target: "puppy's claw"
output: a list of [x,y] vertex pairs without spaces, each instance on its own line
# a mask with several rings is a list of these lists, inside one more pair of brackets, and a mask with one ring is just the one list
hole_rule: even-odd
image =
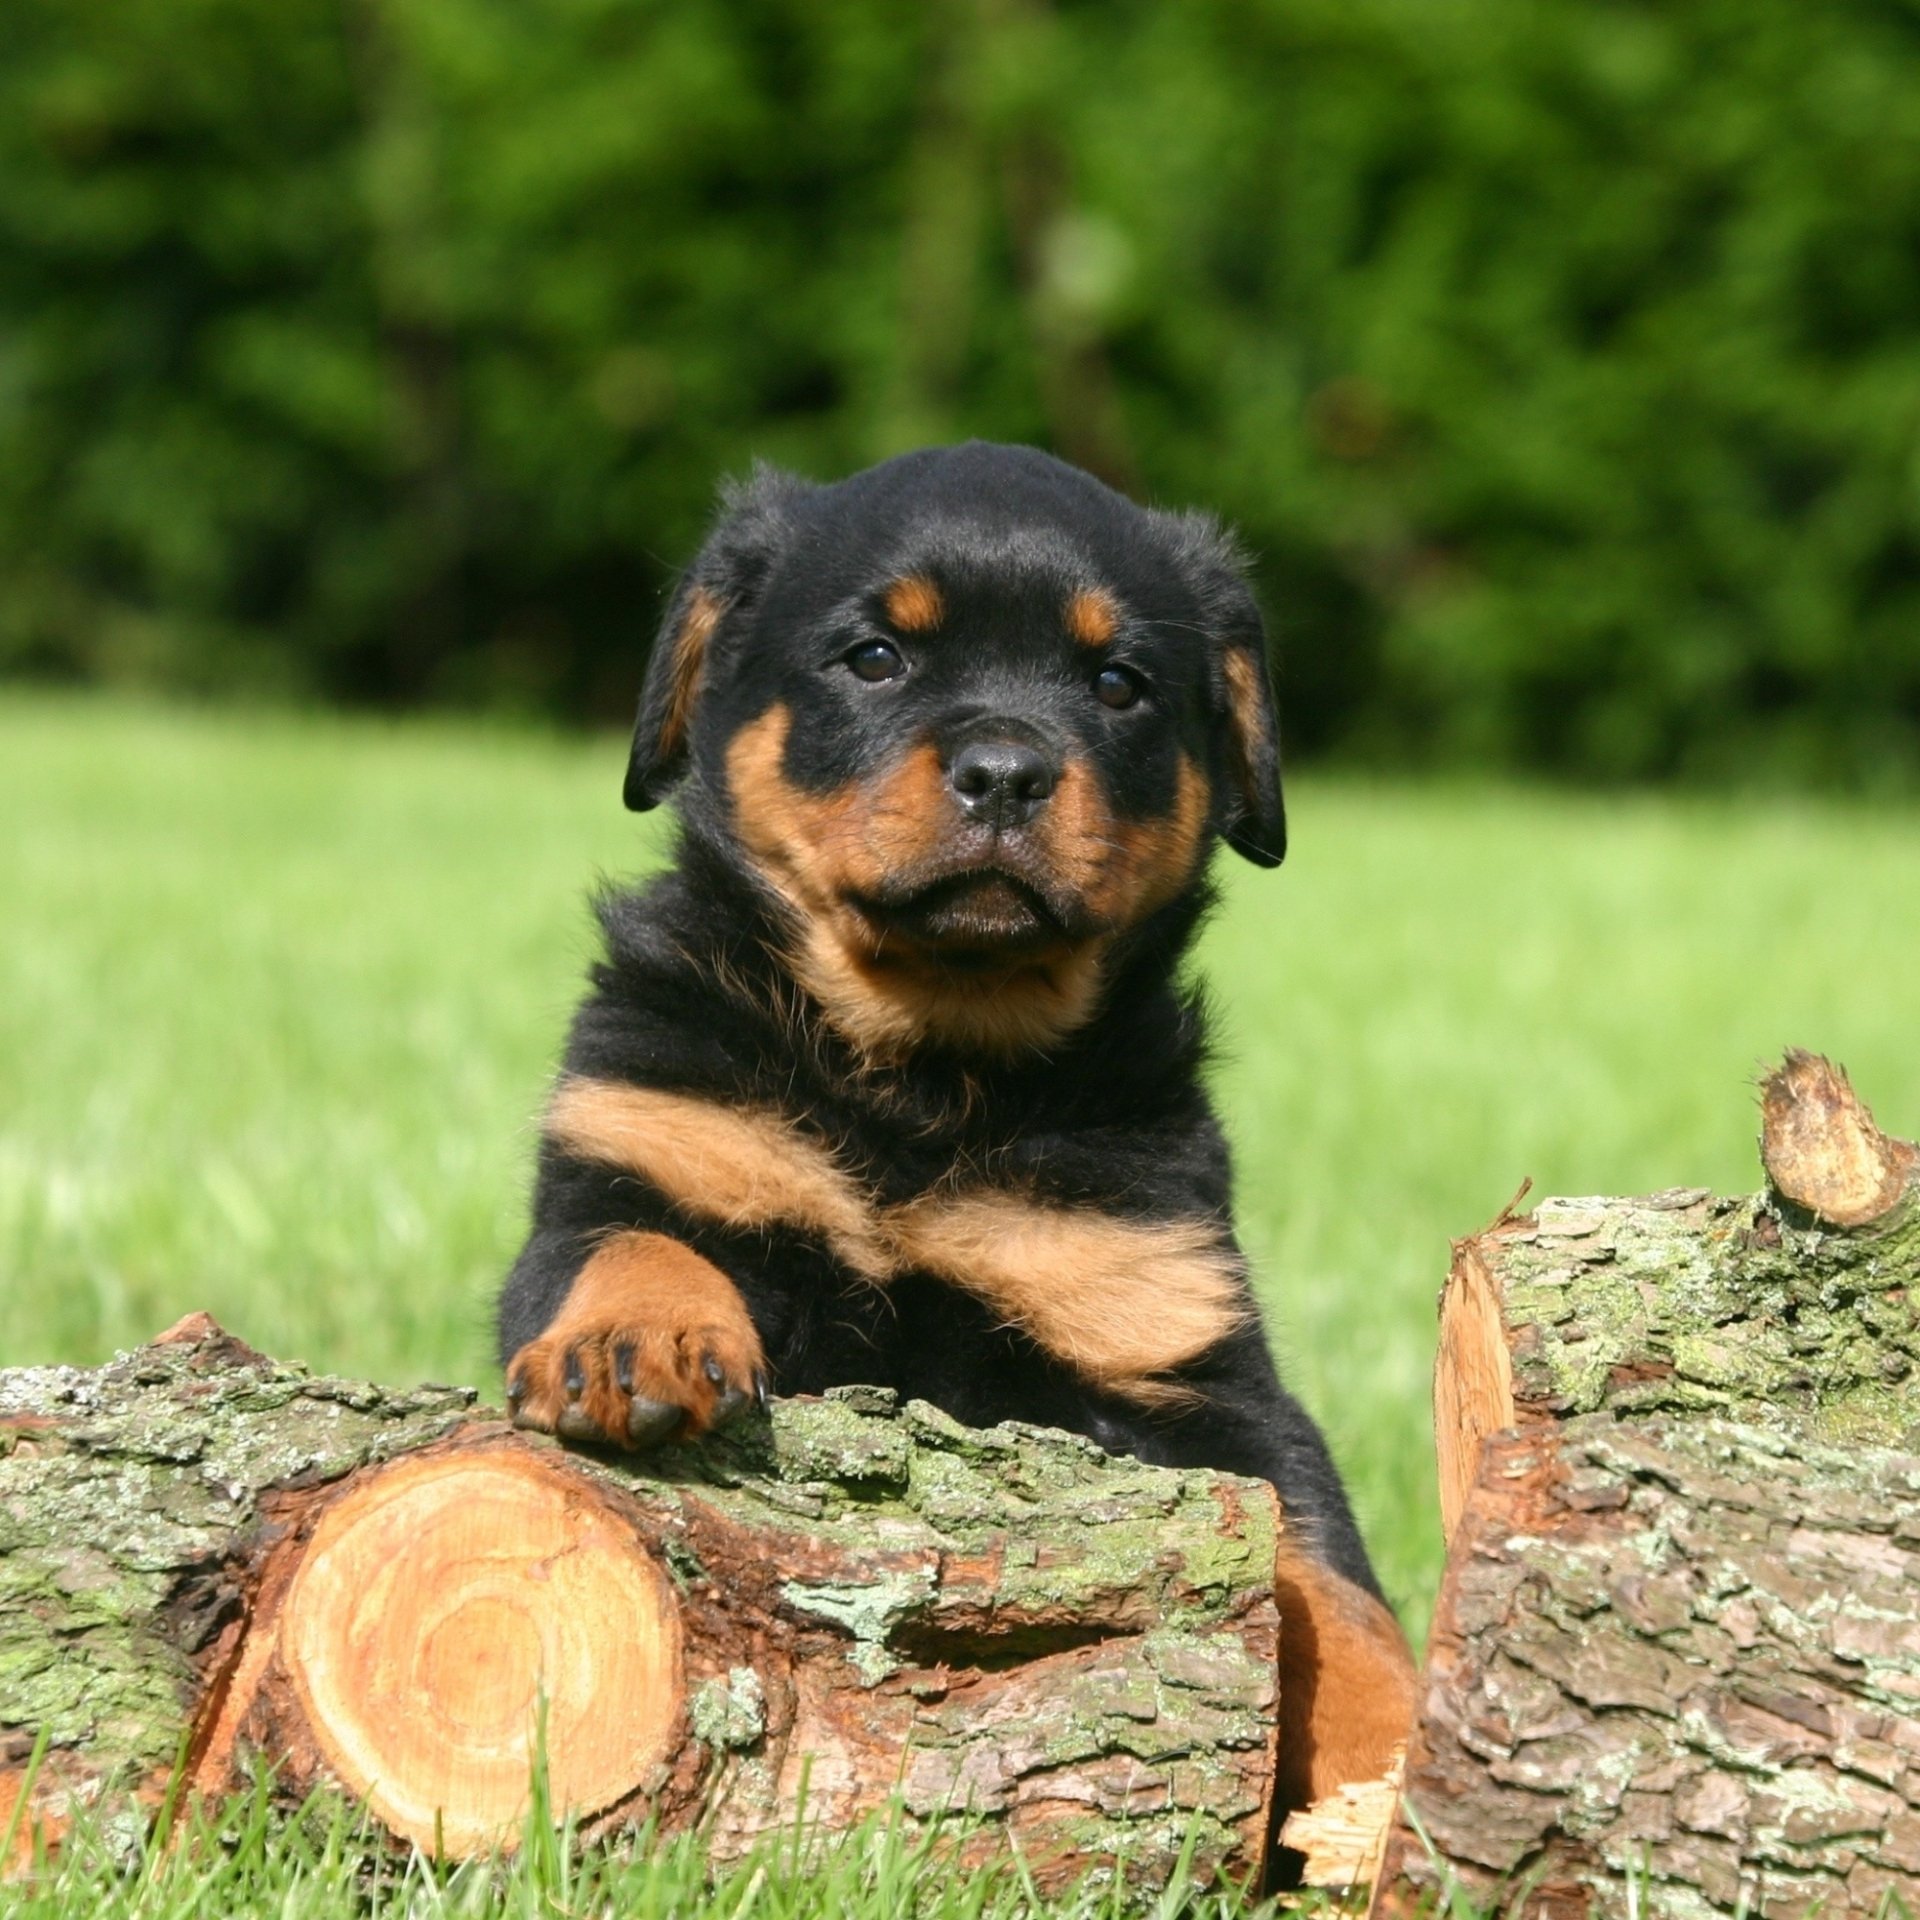
[[506,1400],[511,1423],[514,1428],[529,1431],[548,1431],[549,1427],[530,1406],[528,1382],[523,1374],[517,1372],[510,1375],[506,1382]]
[[678,1406],[653,1400],[637,1394],[632,1397],[627,1418],[627,1439],[630,1446],[643,1449],[658,1445],[672,1437],[682,1424],[683,1410]]
[[569,1347],[566,1352],[563,1369],[563,1381],[570,1400],[577,1400],[584,1391],[586,1384],[586,1373],[579,1349],[575,1347]]
[[710,1351],[703,1355],[702,1368],[708,1382],[717,1389],[724,1389],[726,1382],[725,1371],[718,1359]]
[[555,1425],[555,1431],[563,1438],[578,1442],[605,1445],[612,1439],[578,1401],[573,1400],[560,1410]]
[[753,1377],[753,1393],[756,1404],[761,1412],[766,1412],[769,1404],[769,1381],[765,1372],[756,1370]]
[[635,1391],[634,1361],[635,1357],[633,1345],[624,1342],[616,1345],[614,1351],[614,1375],[616,1383],[620,1390],[630,1395]]

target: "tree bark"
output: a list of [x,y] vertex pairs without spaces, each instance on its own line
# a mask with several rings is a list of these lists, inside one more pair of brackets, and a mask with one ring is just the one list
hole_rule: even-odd
[[1649,1913],[1880,1914],[1891,1891],[1920,1911],[1920,1225],[1920,1153],[1880,1132],[1836,1068],[1795,1052],[1763,1085],[1765,1192],[1739,1201],[1680,1190],[1641,1200],[1552,1200],[1458,1245],[1442,1304],[1435,1400],[1449,1560],[1430,1640],[1423,1700],[1375,1899],[1376,1915],[1414,1914],[1450,1882],[1499,1912],[1568,1916],[1625,1911],[1634,1880]]
[[1531,1216],[1505,1215],[1485,1233],[1457,1244],[1443,1299],[1434,1395],[1444,1523],[1451,1534],[1490,1433],[1602,1411],[1624,1418],[1663,1412],[1751,1412],[1833,1442],[1893,1443],[1920,1419],[1920,1291],[1920,1152],[1881,1133],[1838,1069],[1798,1051],[1764,1082],[1762,1156],[1771,1184],[1752,1198],[1728,1199],[1685,1188],[1636,1200],[1544,1200]]
[[[769,1420],[639,1462],[584,1456],[509,1429],[461,1388],[392,1393],[275,1364],[199,1318],[104,1368],[0,1372],[0,1835],[24,1787],[30,1801],[16,1848],[56,1836],[77,1805],[133,1836],[178,1783],[218,1796],[265,1758],[289,1803],[328,1783],[365,1797],[388,1837],[452,1855],[516,1843],[526,1811],[533,1726],[542,1718],[551,1795],[598,1837],[652,1815],[668,1832],[698,1824],[722,1860],[804,1812],[825,1831],[847,1826],[898,1795],[911,1820],[970,1811],[965,1848],[977,1855],[1016,1840],[1043,1886],[1118,1859],[1146,1883],[1165,1879],[1188,1841],[1202,1880],[1257,1876],[1265,1859],[1275,1758],[1275,1503],[1264,1484],[1114,1460],[1072,1436],[1010,1425],[979,1433],[875,1388],[776,1404]],[[29,1752],[43,1731],[49,1750],[29,1783]]]

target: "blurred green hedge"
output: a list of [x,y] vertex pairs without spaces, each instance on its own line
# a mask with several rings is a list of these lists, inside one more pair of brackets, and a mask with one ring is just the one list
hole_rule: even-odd
[[1744,775],[1903,785],[1920,774],[1920,8],[1910,0],[1179,0],[923,0],[9,0],[0,13],[0,666],[23,671],[376,700],[491,702],[594,715],[625,709],[663,582],[694,543],[717,477],[762,454],[827,477],[915,443],[978,434],[1043,442],[1147,496],[1222,510],[1254,548],[1282,650],[1291,745],[1387,760],[1548,766],[1589,776]]

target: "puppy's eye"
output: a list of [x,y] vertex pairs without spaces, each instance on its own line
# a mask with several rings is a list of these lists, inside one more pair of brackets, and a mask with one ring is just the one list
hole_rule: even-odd
[[854,647],[844,658],[851,671],[865,682],[881,682],[899,677],[906,672],[906,661],[897,649],[885,641],[868,641]]
[[1115,710],[1130,707],[1137,702],[1144,690],[1144,684],[1138,675],[1124,667],[1110,665],[1102,669],[1093,682],[1095,693],[1104,705]]

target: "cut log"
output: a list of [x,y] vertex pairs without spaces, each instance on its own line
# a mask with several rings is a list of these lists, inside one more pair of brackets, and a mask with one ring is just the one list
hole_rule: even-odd
[[1042,1886],[1119,1859],[1147,1884],[1165,1879],[1188,1842],[1202,1881],[1257,1877],[1269,1842],[1276,1717],[1275,1503],[1264,1484],[1113,1459],[1073,1436],[1022,1427],[967,1431],[933,1409],[871,1388],[776,1404],[769,1419],[639,1463],[574,1454],[510,1429],[455,1388],[392,1393],[272,1363],[201,1318],[95,1372],[52,1367],[0,1373],[0,1835],[21,1792],[35,1735],[48,1737],[15,1850],[57,1835],[77,1805],[111,1833],[149,1820],[182,1765],[191,1790],[222,1795],[265,1759],[289,1804],[329,1783],[365,1800],[389,1839],[453,1855],[513,1846],[521,1835],[538,1726],[553,1800],[599,1837],[651,1816],[667,1832],[697,1825],[723,1861],[804,1813],[827,1832],[898,1800],[912,1821],[965,1811],[970,1855],[1017,1843]]
[[1765,1192],[1735,1201],[1687,1189],[1640,1200],[1554,1200],[1458,1245],[1444,1297],[1435,1397],[1450,1548],[1400,1803],[1374,1898],[1376,1915],[1425,1912],[1449,1885],[1491,1910],[1556,1917],[1627,1911],[1635,1882],[1645,1912],[1878,1915],[1893,1895],[1920,1912],[1920,1153],[1880,1132],[1837,1068],[1796,1052],[1763,1085]]
[[1764,1081],[1762,1159],[1773,1184],[1755,1197],[1728,1200],[1685,1188],[1635,1200],[1555,1199],[1457,1245],[1443,1297],[1435,1389],[1436,1436],[1442,1448],[1442,1513],[1449,1535],[1478,1470],[1481,1446],[1491,1433],[1605,1410],[1623,1418],[1662,1412],[1749,1412],[1835,1442],[1894,1443],[1920,1419],[1920,1150],[1882,1134],[1839,1070],[1798,1050]]

